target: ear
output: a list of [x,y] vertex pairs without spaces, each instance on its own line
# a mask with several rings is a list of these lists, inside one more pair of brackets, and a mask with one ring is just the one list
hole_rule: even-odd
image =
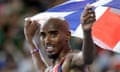
[[70,40],[71,34],[70,30],[69,32],[68,30],[66,33],[66,40]]

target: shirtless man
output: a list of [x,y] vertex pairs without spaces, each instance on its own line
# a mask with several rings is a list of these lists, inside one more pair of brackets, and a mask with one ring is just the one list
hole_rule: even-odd
[[94,61],[95,53],[95,48],[92,39],[91,30],[92,32],[92,25],[95,21],[95,14],[91,7],[88,5],[87,5],[81,17],[81,22],[84,36],[82,50],[83,51],[73,50],[70,48],[70,41],[71,33],[69,27],[69,25],[67,21],[60,18],[51,18],[46,22],[42,28],[40,28],[40,32],[39,33],[40,39],[38,39],[41,44],[39,45],[40,44],[36,43],[39,48],[42,44],[43,46],[46,51],[46,53],[49,59],[50,59],[49,63],[52,63],[48,65],[50,66],[46,66],[45,62],[42,60],[41,55],[38,51],[38,47],[37,49],[34,42],[33,43],[33,38],[36,32],[39,28],[38,23],[37,23],[34,21],[32,21],[29,19],[26,21],[24,31],[25,31],[25,35],[26,39],[31,46],[32,56],[34,64],[35,65],[37,69],[35,70],[38,72],[90,72],[89,68],[87,67]]

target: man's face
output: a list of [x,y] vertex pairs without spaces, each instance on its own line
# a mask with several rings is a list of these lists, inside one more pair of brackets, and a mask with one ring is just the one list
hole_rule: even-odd
[[40,36],[40,38],[47,52],[49,57],[52,58],[56,58],[60,53],[63,49],[64,48],[65,48],[66,43],[66,39],[64,38],[66,38],[65,34],[66,36],[65,32],[63,32],[61,28],[58,26],[56,25],[58,24],[48,24],[46,25],[45,25],[41,31]]

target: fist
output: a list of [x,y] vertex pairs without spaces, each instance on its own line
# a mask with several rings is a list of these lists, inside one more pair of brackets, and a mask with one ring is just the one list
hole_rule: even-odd
[[83,30],[83,31],[90,30],[93,24],[96,20],[95,17],[95,13],[90,5],[87,4],[81,16],[81,22]]
[[31,21],[29,17],[28,20],[25,21],[24,32],[26,40],[31,41],[32,41],[32,39],[37,31],[37,29],[38,31],[40,27],[39,26],[41,25],[36,22],[38,21]]

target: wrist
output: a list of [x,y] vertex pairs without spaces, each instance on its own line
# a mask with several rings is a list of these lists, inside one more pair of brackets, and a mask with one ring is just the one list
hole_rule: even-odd
[[32,37],[26,37],[26,39],[29,43],[30,42],[32,41]]
[[91,29],[87,29],[82,31],[85,33],[91,33],[92,30]]
[[31,49],[30,54],[32,55],[36,53],[39,53],[40,49],[38,48],[33,48],[35,49]]

